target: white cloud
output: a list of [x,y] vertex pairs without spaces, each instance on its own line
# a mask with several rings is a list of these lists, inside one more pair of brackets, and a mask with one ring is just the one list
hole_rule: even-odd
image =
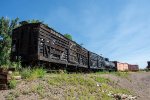
[[116,33],[114,37],[111,41],[112,42],[108,44],[103,48],[107,50],[106,53],[110,54],[111,58],[119,60],[124,61],[131,63],[138,63],[141,67],[145,67],[146,66],[146,62],[149,58],[150,54],[149,49],[150,51],[150,47],[147,46],[150,44],[149,37],[150,39],[150,33],[149,35],[150,29],[150,25],[147,23],[150,23],[150,15],[149,10],[146,10],[150,7],[147,5],[147,6],[140,2],[141,3],[137,2],[139,3],[131,2],[120,14],[120,16],[118,16],[118,22],[120,26],[117,28]]

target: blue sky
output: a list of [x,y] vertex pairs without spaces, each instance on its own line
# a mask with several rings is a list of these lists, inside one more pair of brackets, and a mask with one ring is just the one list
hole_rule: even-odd
[[79,44],[83,43],[85,48],[98,54],[101,54],[106,57],[110,58],[110,60],[117,60],[121,62],[127,62],[133,64],[139,64],[141,68],[146,67],[148,59],[150,61],[150,45],[149,47],[150,41],[150,0],[1,0],[0,12],[0,16],[8,17],[11,19],[18,17],[21,19],[19,20],[37,19],[41,20],[48,24],[51,28],[52,27],[59,32],[63,33],[68,33],[72,35],[74,40],[78,42]]

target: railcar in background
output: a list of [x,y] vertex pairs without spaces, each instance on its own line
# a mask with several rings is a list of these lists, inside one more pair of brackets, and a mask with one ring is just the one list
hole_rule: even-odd
[[128,67],[129,71],[139,71],[139,66],[137,65],[128,64]]
[[147,68],[149,71],[150,69],[150,61],[147,61],[147,65],[148,63]]
[[115,64],[117,72],[118,71],[139,71],[139,66],[135,64],[131,64],[119,62],[117,61],[113,61],[114,65]]

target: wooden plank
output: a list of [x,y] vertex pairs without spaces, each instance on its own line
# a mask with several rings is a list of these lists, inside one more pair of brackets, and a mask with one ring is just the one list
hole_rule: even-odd
[[[42,26],[41,28],[41,31],[44,31],[44,33],[46,32],[47,33],[51,34],[52,37],[54,37],[55,39],[57,39],[57,40],[61,40],[62,42],[67,43],[68,41],[64,36],[53,30],[52,29],[49,29]],[[53,34],[53,32],[52,31],[54,31],[56,34]],[[58,35],[57,35],[58,34]]]
[[47,61],[50,62],[54,63],[67,64],[68,62],[69,61],[60,60],[50,59],[49,57],[49,59],[42,56],[38,56],[39,60]]
[[51,28],[44,26],[46,25],[41,25],[41,29],[42,28],[46,31],[53,34],[58,37],[62,38],[63,40],[68,41],[68,39],[66,38],[61,34],[57,32]]
[[57,50],[64,51],[65,51],[65,48],[63,48],[59,46],[55,45],[51,45],[51,47]]

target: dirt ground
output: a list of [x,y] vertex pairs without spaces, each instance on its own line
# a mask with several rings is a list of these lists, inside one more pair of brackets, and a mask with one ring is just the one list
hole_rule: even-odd
[[[43,99],[45,100],[49,100],[50,97],[51,99],[52,100],[59,100],[58,97],[63,99],[60,100],[63,100],[64,100],[63,97],[64,91],[63,91],[65,87],[57,88],[59,87],[48,87],[48,83],[44,79],[42,80],[36,80],[31,82],[21,81],[19,85],[18,85],[16,89],[8,90],[1,90],[0,93],[0,100],[4,100],[9,99],[7,100],[12,100],[12,98],[17,98],[17,100],[34,100],[40,97],[44,97],[47,96],[48,98]],[[129,90],[129,91],[137,96],[137,100],[150,100],[150,72],[130,72],[128,76],[129,77],[121,77],[116,75],[110,74],[97,74],[103,77],[109,78],[111,80],[116,84],[116,86]],[[40,88],[41,83],[42,84],[44,84],[44,88],[46,92],[46,94],[42,94],[42,90]],[[35,92],[33,92],[38,90],[36,87],[33,86],[39,86],[38,88],[39,88],[38,94]],[[33,91],[32,92],[30,91],[29,90],[29,89]]]
[[111,79],[112,80],[121,87],[126,89],[130,91],[136,95],[138,100],[150,100],[150,72],[130,72],[128,77],[127,78],[123,78],[113,75],[109,74],[105,75],[104,76]]

